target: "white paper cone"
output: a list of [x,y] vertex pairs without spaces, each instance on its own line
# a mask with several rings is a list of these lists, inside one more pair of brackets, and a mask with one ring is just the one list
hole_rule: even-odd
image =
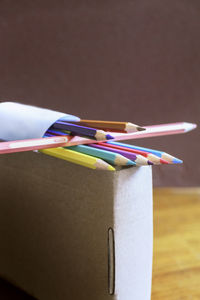
[[0,104],[0,139],[9,141],[14,140],[19,140],[37,138],[41,138],[49,127],[59,119],[64,117],[68,121],[78,121],[81,119],[72,115],[59,112],[51,110],[23,104],[11,102],[4,102]]

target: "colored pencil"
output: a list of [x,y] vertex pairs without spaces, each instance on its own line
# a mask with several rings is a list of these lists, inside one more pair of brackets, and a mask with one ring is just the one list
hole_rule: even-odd
[[0,154],[12,153],[17,152],[29,151],[34,150],[59,147],[64,146],[66,146],[68,142],[71,138],[70,136],[62,137],[57,136],[55,137],[50,137],[35,139],[31,139],[12,141],[4,142],[0,142]]
[[78,136],[72,136],[65,132],[64,132],[57,130],[50,130],[50,129],[45,133],[44,137],[48,137],[63,136],[70,136],[71,138],[67,144],[66,143],[66,147],[69,147],[79,145],[87,145],[91,143],[95,143],[98,141],[88,138],[86,138]]
[[[118,144],[114,142],[112,143],[99,143],[100,145],[104,145],[108,147],[115,148],[121,150],[127,151],[132,153],[139,154],[147,158],[147,159],[155,164],[159,165],[160,164],[170,164],[167,161],[151,153],[144,151],[134,149],[126,147],[120,145],[116,145]],[[123,145],[122,142],[121,144]]]
[[53,148],[51,149],[46,149],[38,150],[41,152],[45,154],[71,162],[77,164],[93,169],[97,169],[113,171],[115,170],[115,168],[101,159],[91,156],[81,153],[75,151],[62,148]]
[[[154,164],[162,164],[177,163],[181,163],[182,161],[168,154],[163,152],[162,158],[160,155],[156,155],[158,151],[156,150],[149,149],[135,146],[133,146],[121,143],[114,142],[108,141],[110,142],[103,143],[99,143],[108,147],[111,145],[120,150],[122,150],[135,153],[135,154],[139,154],[145,157]],[[57,131],[54,132],[49,130],[48,132],[47,130],[46,136],[53,136],[53,133],[56,133]],[[124,162],[126,165],[125,161],[123,162],[122,163],[122,159],[119,159],[119,156],[116,161],[119,161],[117,162],[120,163],[115,165],[123,165]],[[154,155],[151,151],[154,151],[155,153]],[[61,132],[61,134],[66,135],[66,134]],[[86,150],[90,150],[88,148],[87,146]],[[167,159],[163,159],[164,156]],[[104,151],[104,150],[100,150],[99,148],[100,151]],[[143,150],[146,149],[147,149],[147,151]],[[84,145],[80,145],[78,146],[82,146]],[[108,151],[105,150],[107,153]],[[128,164],[127,165],[131,163],[126,163]],[[101,152],[98,153],[101,154]],[[72,147],[74,146],[69,146]],[[104,157],[99,157],[102,158]]]
[[73,150],[78,152],[93,156],[99,158],[100,158],[114,165],[119,166],[128,166],[132,165],[132,166],[136,165],[136,163],[125,157],[117,153],[115,153],[108,151],[91,147],[90,146],[80,145],[76,145],[78,146],[67,147],[67,149]]
[[148,152],[153,154],[165,160],[169,163],[173,164],[174,163],[182,163],[183,161],[165,152],[153,149],[141,147],[133,145],[126,144],[117,142],[109,142],[109,144],[113,144],[119,146],[121,146],[135,150],[135,149],[138,150]]
[[160,136],[175,134],[185,133],[190,131],[196,128],[197,125],[195,124],[184,122],[179,122],[177,123],[172,123],[156,125],[149,126],[145,126],[146,130],[144,131],[137,132],[133,133],[122,134],[118,133],[111,133],[114,138],[114,140],[125,140],[141,138]]
[[51,131],[49,128],[48,131],[44,134],[46,135],[47,134],[53,136],[69,136],[69,133],[64,132],[60,130],[55,130],[51,129]]
[[[113,133],[111,134],[115,137],[113,141],[127,140],[131,139],[147,137],[145,136],[139,135],[144,133],[142,132],[137,132],[135,133]],[[88,144],[100,142],[90,138],[86,138],[78,136],[74,136],[68,143],[67,146],[72,146],[82,144]],[[164,124],[162,125],[165,125],[165,131],[160,131],[160,129],[159,128],[157,129],[159,134],[160,135],[164,135],[173,134],[174,130],[170,130],[172,129],[170,122],[169,124]],[[177,130],[180,130],[180,132],[176,132],[176,133],[180,133],[184,130],[186,130],[187,124],[189,124],[188,127],[189,129],[189,127],[194,129],[196,125],[194,124],[186,123],[180,123],[182,124],[178,126]],[[146,133],[146,132],[152,136],[156,135],[155,131],[154,133],[153,133],[149,131],[148,126],[145,128],[147,128],[146,131],[143,132]],[[166,130],[166,126],[167,128],[168,126],[169,125],[169,126],[168,130]],[[159,127],[159,126],[161,125],[155,125]]]
[[[75,146],[65,147],[65,148],[70,150],[70,149],[75,151],[90,155],[100,158],[114,165],[119,166],[131,166],[129,165],[135,166],[136,164],[136,163],[119,154],[104,150],[98,149],[93,148],[88,146],[82,145],[79,145]],[[51,131],[47,131],[49,132],[46,132],[45,136],[50,137],[50,136],[54,136],[52,132]]]
[[86,127],[70,123],[59,121],[57,121],[52,125],[50,129],[56,129],[70,131],[72,135],[85,136],[87,136],[93,138],[97,140],[106,140],[113,139],[112,135],[111,135],[106,132],[102,130],[99,130],[94,128]]
[[120,122],[108,121],[90,120],[85,120],[83,119],[77,122],[71,122],[74,124],[78,124],[80,125],[92,127],[105,130],[120,132],[125,132],[127,133],[140,131],[145,130],[145,128],[129,122]]
[[111,148],[97,144],[90,144],[89,146],[100,149],[109,151],[120,154],[124,156],[129,159],[133,160],[136,164],[137,165],[153,165],[153,163],[149,161],[144,157],[143,156],[128,152],[129,151],[124,151],[112,148]]

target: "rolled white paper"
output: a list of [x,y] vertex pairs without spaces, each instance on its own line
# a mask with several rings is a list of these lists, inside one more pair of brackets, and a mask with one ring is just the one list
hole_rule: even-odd
[[47,109],[37,107],[18,103],[14,102],[2,102],[0,105],[0,139],[8,141],[15,140],[19,140],[36,138],[40,138],[44,135],[48,128],[60,118],[64,118],[68,121],[78,121],[81,119],[72,115]]

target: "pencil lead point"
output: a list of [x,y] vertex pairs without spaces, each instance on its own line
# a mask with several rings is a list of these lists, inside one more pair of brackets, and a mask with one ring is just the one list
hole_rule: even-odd
[[146,128],[138,126],[137,129],[137,131],[142,131],[146,130]]
[[183,161],[177,158],[174,158],[172,162],[176,164],[176,163],[179,164],[183,163]]
[[132,165],[132,166],[137,164],[131,160],[128,160],[127,164],[125,165]]
[[107,140],[114,139],[114,137],[109,134],[107,134],[106,137]]
[[133,133],[134,132],[146,130],[146,128],[142,127],[132,123],[128,122],[126,126],[125,132],[126,131],[128,133]]
[[115,171],[115,168],[111,166],[108,166],[108,170],[111,171]]
[[167,160],[161,159],[160,158],[160,163],[163,164],[170,164]]

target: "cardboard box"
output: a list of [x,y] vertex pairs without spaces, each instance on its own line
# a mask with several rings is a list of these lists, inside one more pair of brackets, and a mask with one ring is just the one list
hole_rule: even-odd
[[1,192],[0,201],[0,276],[4,277],[40,300],[107,300],[111,299],[122,300],[149,300],[151,292],[152,252],[153,229],[152,220],[152,171],[150,166],[130,168],[114,172],[102,171],[95,171],[38,153],[28,152],[0,156],[0,188]]

